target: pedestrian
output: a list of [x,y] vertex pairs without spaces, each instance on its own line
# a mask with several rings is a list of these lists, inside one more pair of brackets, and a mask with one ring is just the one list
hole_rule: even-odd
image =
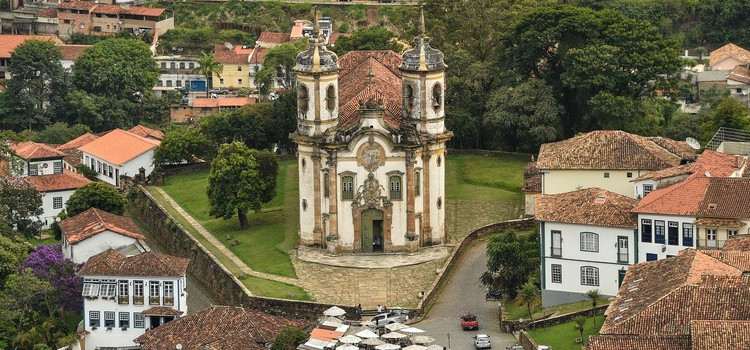
[[388,310],[386,306],[384,304],[383,307],[383,312],[386,313],[388,312]]
[[358,304],[356,308],[355,309],[355,313],[358,320],[361,320],[362,315],[362,311],[361,304]]
[[382,313],[383,309],[383,305],[382,307],[379,303],[377,307],[377,312],[378,314]]

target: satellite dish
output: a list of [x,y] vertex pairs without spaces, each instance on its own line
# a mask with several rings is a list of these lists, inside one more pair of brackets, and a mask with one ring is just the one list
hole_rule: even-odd
[[227,49],[232,50],[234,49],[233,45],[231,43],[227,42],[225,42],[224,45]]
[[704,173],[705,177],[711,177],[711,176],[710,172],[707,171]]
[[700,143],[695,139],[691,137],[687,137],[685,140],[688,145],[692,148],[696,150],[700,149],[701,147]]

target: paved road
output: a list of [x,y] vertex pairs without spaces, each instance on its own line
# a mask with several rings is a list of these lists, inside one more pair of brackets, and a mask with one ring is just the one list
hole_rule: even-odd
[[[489,334],[493,349],[503,349],[507,346],[516,344],[516,340],[512,335],[501,332],[498,320],[498,301],[486,301],[484,288],[479,282],[479,278],[486,267],[486,242],[479,242],[467,251],[437,300],[425,318],[414,326],[425,330],[426,334],[437,339],[434,344],[442,345],[448,348],[448,334],[450,334],[450,350],[467,350],[474,349],[472,336],[481,333]],[[478,317],[480,329],[476,331],[463,331],[460,326],[459,316],[467,312],[475,313]]]

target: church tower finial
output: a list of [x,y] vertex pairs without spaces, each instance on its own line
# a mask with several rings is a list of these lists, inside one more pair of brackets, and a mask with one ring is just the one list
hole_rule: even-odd
[[424,8],[423,5],[420,9],[420,36],[424,37],[425,35],[426,37],[426,29],[424,15]]
[[317,38],[320,34],[319,21],[317,9],[317,5],[313,7],[314,13],[314,23],[313,36]]

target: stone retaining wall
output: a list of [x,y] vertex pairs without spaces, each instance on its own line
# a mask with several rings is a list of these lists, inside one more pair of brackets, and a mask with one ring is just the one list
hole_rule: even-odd
[[461,256],[466,249],[474,240],[494,233],[501,232],[508,229],[514,229],[519,231],[532,229],[536,226],[535,221],[531,218],[504,221],[484,226],[469,233],[454,249],[450,256],[446,261],[442,269],[437,278],[426,292],[424,297],[417,306],[416,311],[419,315],[423,315],[428,311],[433,299],[437,297],[445,283],[453,272],[451,267],[460,261]]
[[[190,259],[188,271],[200,281],[217,302],[223,305],[245,306],[273,314],[290,318],[303,319],[315,319],[321,315],[323,311],[333,305],[255,296],[208,251],[183,228],[181,224],[168,213],[142,186],[134,187],[128,198],[129,212],[133,215],[138,217],[149,229],[148,233],[161,243],[166,253],[173,255]],[[354,306],[337,305],[349,313],[354,315]]]
[[[542,327],[546,327],[569,321],[578,316],[584,316],[588,317],[591,316],[591,309],[578,311],[569,313],[558,316],[545,318],[531,322],[521,322],[517,320],[503,320],[501,323],[502,329],[525,329],[528,327],[538,328]],[[596,314],[603,314],[609,305],[601,305],[596,308]]]
[[537,350],[538,346],[534,340],[530,337],[526,331],[520,331],[518,334],[518,339],[519,343],[523,346],[525,350]]

